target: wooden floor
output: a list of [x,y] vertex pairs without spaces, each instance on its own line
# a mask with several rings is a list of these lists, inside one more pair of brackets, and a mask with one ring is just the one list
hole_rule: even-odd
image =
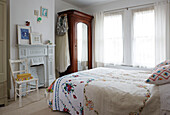
[[7,106],[3,107],[0,107],[0,114],[3,115],[70,115],[67,113],[65,113],[57,111],[53,111],[48,108],[46,100],[44,95],[45,89],[40,89],[40,100],[37,100],[36,97],[36,92],[33,92],[31,93],[27,96],[23,97],[23,107],[19,108],[19,103],[17,98],[17,101],[10,101]]

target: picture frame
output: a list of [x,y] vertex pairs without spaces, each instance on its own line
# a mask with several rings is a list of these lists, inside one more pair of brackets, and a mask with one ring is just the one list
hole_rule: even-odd
[[48,18],[48,9],[41,6],[40,9],[40,16]]
[[30,37],[31,45],[42,45],[42,34],[38,33],[30,33]]
[[30,26],[18,25],[17,26],[17,32],[18,36],[17,34],[18,40],[18,44],[22,44],[27,45],[30,43],[30,39],[31,27]]
[[39,15],[39,10],[34,10],[34,15],[37,16]]

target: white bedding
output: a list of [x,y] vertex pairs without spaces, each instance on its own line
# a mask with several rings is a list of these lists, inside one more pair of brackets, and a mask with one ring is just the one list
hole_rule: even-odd
[[160,115],[160,100],[159,87],[151,84],[146,84],[145,81],[149,76],[150,72],[146,71],[136,70],[128,70],[108,68],[98,68],[85,71],[75,73],[64,76],[56,80],[55,85],[54,83],[53,98],[49,101],[50,107],[54,110],[65,111],[70,113],[73,115],[79,114],[81,115],[85,114],[86,115],[97,115],[95,114],[104,115],[143,115]]
[[161,110],[161,115],[170,115],[170,84],[163,84],[165,85],[160,85],[159,88],[160,96]]

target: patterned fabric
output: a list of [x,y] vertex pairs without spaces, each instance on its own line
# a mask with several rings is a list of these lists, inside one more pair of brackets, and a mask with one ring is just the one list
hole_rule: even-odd
[[153,73],[146,81],[146,83],[155,84],[159,85],[163,84],[168,83],[170,82],[170,65],[164,65],[166,66],[162,66],[155,71]]
[[21,81],[33,79],[32,75],[31,77],[28,77],[16,78],[16,81]]
[[51,85],[47,88],[45,92],[45,96],[47,97],[47,101],[50,109],[51,108],[52,110],[53,100],[53,95],[54,85],[56,80],[54,80]]
[[68,112],[72,115],[159,115],[160,107],[160,100],[158,89],[158,87],[154,85],[143,82],[150,76],[150,72],[134,70],[123,70],[119,69],[101,68],[97,68],[95,69],[87,70],[67,75],[57,79],[54,85],[53,98],[49,102],[49,106],[52,110],[56,110]]
[[26,73],[22,74],[17,74],[16,82],[17,81],[21,81],[33,79],[33,78],[30,73]]
[[[93,79],[89,78],[91,77],[86,77],[80,78],[83,77],[79,74],[70,74],[72,75],[67,75],[63,77],[57,79],[55,83],[54,88],[53,99],[50,101],[49,99],[49,103],[53,103],[52,104],[52,110],[58,110],[66,112],[68,112],[73,115],[83,115],[84,111],[83,108],[83,89],[85,84],[90,83]],[[49,107],[51,107],[50,104],[49,105]]]
[[50,86],[46,89],[48,93],[49,92],[52,93],[54,89],[54,84],[56,80],[54,80]]
[[17,78],[22,78],[31,77],[31,74],[29,73],[25,73],[23,74],[17,74]]
[[156,71],[157,69],[165,65],[170,65],[170,60],[166,60],[166,61],[159,63],[161,64],[156,65],[152,72]]
[[56,31],[57,35],[63,36],[64,34],[65,36],[65,32],[66,33],[68,29],[67,20],[67,15],[60,15],[59,17],[58,15],[57,22],[57,26]]

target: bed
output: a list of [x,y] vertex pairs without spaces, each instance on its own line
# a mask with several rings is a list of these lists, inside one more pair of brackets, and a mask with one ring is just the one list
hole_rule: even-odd
[[89,70],[78,72],[72,74],[66,75],[60,78],[53,82],[53,83],[48,90],[48,101],[49,107],[53,110],[55,110],[67,112],[73,115],[160,115],[161,111],[161,104],[160,97],[159,86],[154,85],[145,83],[145,80],[151,75],[151,71],[135,70],[116,69],[112,68],[104,68],[100,67],[102,68],[97,68]]

